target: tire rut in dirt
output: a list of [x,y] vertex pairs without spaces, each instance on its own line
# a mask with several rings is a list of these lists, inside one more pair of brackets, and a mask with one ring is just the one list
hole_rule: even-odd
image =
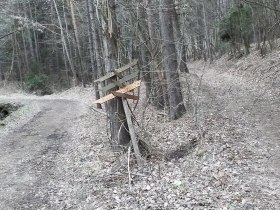
[[40,152],[34,158],[22,163],[18,170],[25,172],[28,171],[36,176],[36,181],[32,185],[25,189],[26,193],[15,201],[12,207],[14,209],[25,209],[32,210],[45,208],[46,209],[51,209],[50,198],[53,194],[57,193],[57,191],[52,183],[57,179],[55,171],[57,170],[56,160],[57,156],[63,152],[64,150],[62,146],[63,142],[67,141],[68,137],[67,133],[57,129],[54,133],[49,135],[47,138],[48,143],[44,146]]

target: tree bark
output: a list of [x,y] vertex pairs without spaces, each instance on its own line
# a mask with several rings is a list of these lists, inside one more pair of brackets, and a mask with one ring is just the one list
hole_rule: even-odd
[[175,11],[172,11],[173,15],[172,16],[172,21],[174,34],[174,38],[176,43],[177,55],[178,62],[180,71],[182,72],[189,73],[188,67],[187,66],[186,51],[184,43],[184,37],[182,36],[182,32],[180,27],[179,22],[178,14],[177,14],[175,6],[171,8]]
[[151,66],[150,64],[151,70],[151,82],[152,80],[151,88],[152,86],[151,93],[151,101],[154,106],[158,109],[163,109],[166,104],[165,94],[164,92],[165,86],[164,82],[165,78],[164,72],[161,72],[159,66],[158,60],[159,50],[159,42],[160,38],[156,30],[157,29],[157,25],[155,24],[158,18],[157,19],[155,11],[156,5],[157,7],[156,1],[150,0],[144,0],[145,7],[147,8],[147,18],[148,26],[150,41],[150,52],[151,60],[150,58]]
[[161,30],[163,41],[163,53],[164,65],[166,73],[169,97],[169,114],[171,119],[177,119],[181,117],[186,111],[183,101],[180,84],[178,71],[178,67],[176,53],[173,28],[172,21],[172,13],[174,5],[173,0],[160,0],[161,5],[160,6],[160,22]]
[[70,57],[68,48],[66,42],[63,28],[61,19],[59,13],[57,5],[56,0],[53,0],[54,5],[57,15],[60,28],[61,36],[62,45],[64,49],[66,56],[70,66],[70,68],[73,74],[74,85],[77,85],[78,81],[77,80],[77,74],[71,59]]
[[204,31],[203,14],[203,7],[201,3],[198,3],[196,10],[197,10],[197,27],[198,31],[197,40],[199,52],[198,57],[199,55],[199,59],[203,59],[202,58],[206,61],[206,58],[204,46],[205,34],[204,35],[205,29]]
[[[117,69],[118,51],[117,40],[118,34],[116,14],[115,9],[116,5],[115,4],[115,0],[108,0],[107,11],[107,17],[102,16],[103,40],[104,46],[104,50],[105,68],[107,73]],[[112,144],[123,146],[126,146],[130,141],[130,136],[128,130],[128,126],[125,115],[122,99],[118,97],[114,99],[110,100],[107,104],[108,113],[110,122],[110,129]]]
[[[98,46],[99,42],[99,40],[97,40],[97,31],[96,33],[97,28],[95,25],[95,20],[94,16],[95,16],[92,3],[88,0],[86,0],[87,12],[89,28],[89,36],[90,48],[89,46],[90,52],[91,68],[93,81],[97,79],[98,75],[98,72],[101,71],[100,54],[99,56],[100,47]],[[96,83],[94,83],[95,92],[96,100],[97,100],[100,98],[100,94],[98,88],[98,84]],[[103,107],[99,104],[97,104],[97,108],[101,109]]]
[[70,9],[72,24],[75,38],[77,50],[78,52],[78,57],[80,68],[80,75],[83,86],[85,86],[84,72],[84,68],[82,55],[81,48],[80,39],[79,37],[77,24],[74,9],[73,0],[69,0]]

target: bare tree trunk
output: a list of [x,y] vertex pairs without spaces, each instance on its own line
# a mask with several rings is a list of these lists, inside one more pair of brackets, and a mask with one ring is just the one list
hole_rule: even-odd
[[178,15],[174,5],[174,7],[171,8],[175,11],[173,11],[172,20],[174,34],[174,38],[176,43],[177,55],[178,62],[180,71],[182,72],[189,73],[189,71],[187,65],[186,52],[184,42],[184,38],[182,35],[181,29],[180,28]]
[[75,37],[76,45],[78,53],[78,57],[80,68],[80,75],[82,82],[83,86],[85,86],[84,75],[85,72],[84,71],[83,59],[82,57],[81,46],[79,37],[78,33],[78,29],[76,21],[75,13],[74,11],[73,0],[69,0],[70,9],[72,24]]
[[[34,41],[35,58],[38,63],[39,61],[39,56],[40,58],[39,54],[38,43],[37,38],[37,34],[35,29],[32,29],[33,33]],[[35,12],[33,16],[33,14],[31,8],[30,0],[29,2],[28,0],[29,6],[29,10],[31,18],[32,20],[33,18],[34,17],[35,22],[39,22],[37,20],[37,10],[35,6],[34,10],[35,8]]]
[[[91,68],[93,76],[93,80],[96,80],[98,76],[98,72],[101,71],[102,66],[101,65],[100,57],[99,53],[100,49],[99,45],[99,41],[97,38],[97,31],[96,33],[97,28],[95,23],[95,19],[94,16],[95,16],[93,7],[92,3],[88,0],[86,1],[87,5],[87,13],[89,25],[89,32],[90,50]],[[100,98],[100,94],[98,88],[98,84],[96,83],[94,84],[96,100],[97,100]],[[101,109],[103,107],[99,104],[97,104],[97,108]]]
[[19,46],[17,39],[17,35],[15,33],[14,36],[14,47],[16,52],[17,58],[17,69],[18,69],[17,73],[17,77],[20,81],[21,86],[23,83],[23,72],[22,63],[25,63],[21,60],[23,60],[22,57],[22,53]]
[[[118,34],[116,15],[115,9],[116,5],[115,4],[115,0],[108,0],[107,10],[108,10],[106,20],[104,15],[102,21],[103,34],[105,65],[106,72],[111,72],[117,68],[118,52],[117,40]],[[110,123],[111,137],[112,143],[117,143],[118,145],[125,146],[130,142],[130,136],[128,130],[128,126],[125,115],[124,109],[121,98],[118,97],[109,101],[107,105]]]
[[139,11],[139,16],[137,16],[137,25],[136,36],[139,37],[139,40],[141,44],[140,50],[139,57],[141,57],[141,64],[142,68],[139,68],[142,70],[142,74],[146,88],[146,99],[150,102],[152,83],[150,63],[150,56],[149,51],[151,47],[150,45],[149,38],[149,34],[145,33],[148,29],[145,19],[146,15],[146,13],[145,9],[138,4],[137,11]]
[[24,61],[26,68],[27,71],[30,72],[30,68],[28,56],[26,43],[24,33],[24,31],[21,31],[22,38],[24,51],[24,59],[25,57]]
[[[31,36],[32,32],[31,34],[31,29],[28,29],[27,32],[27,36],[29,48],[30,53],[31,57],[31,65],[33,61],[34,63],[35,58],[34,60],[35,56],[33,46],[32,38]],[[28,18],[27,9],[27,5],[29,8],[30,4],[26,5],[24,5],[24,12],[25,18]],[[32,21],[33,20],[32,15],[32,13],[30,13],[30,17]],[[30,8],[29,9],[30,11]]]
[[209,59],[210,57],[210,61],[212,64],[213,58],[211,47],[210,40],[208,25],[206,13],[205,6],[205,2],[202,2],[203,14],[204,26],[205,30],[206,42],[207,50]]
[[70,66],[70,68],[73,74],[74,85],[77,85],[78,81],[77,80],[77,74],[71,59],[70,57],[68,48],[66,42],[63,28],[61,20],[57,6],[56,0],[53,0],[54,5],[57,15],[60,29],[61,33],[61,37],[62,45],[63,47],[67,58]]
[[150,43],[151,49],[150,48],[151,61],[150,59],[151,65],[151,69],[152,73],[151,75],[152,85],[151,98],[152,104],[157,107],[155,108],[162,109],[163,109],[165,105],[168,105],[164,102],[168,102],[165,98],[164,86],[165,86],[164,82],[165,78],[164,72],[160,72],[159,64],[157,58],[158,60],[159,50],[159,36],[156,30],[157,28],[156,24],[156,20],[157,20],[155,11],[156,5],[157,7],[156,1],[148,0],[144,0],[145,5],[147,8],[147,17],[148,27],[150,39]]
[[197,58],[199,57],[197,51],[195,44],[195,39],[192,35],[191,38],[191,49],[193,60],[199,59]]
[[166,75],[168,84],[169,102],[169,114],[171,119],[177,119],[181,117],[186,111],[183,100],[179,78],[178,70],[178,66],[174,39],[174,35],[172,21],[172,12],[176,10],[171,8],[175,6],[172,0],[160,0],[161,5],[160,6],[160,22],[161,30],[163,41],[163,52],[164,66],[166,71]]
[[203,16],[202,11],[203,13],[203,5],[202,7],[201,3],[198,3],[196,10],[197,10],[197,25],[198,31],[197,40],[199,52],[199,59],[200,59],[204,58],[202,59],[206,60],[206,57],[204,47],[204,42],[205,38],[204,31]]
[[[13,37],[13,46],[12,59],[9,72],[7,72],[5,77],[4,86],[6,85],[6,82],[7,84],[14,68],[15,56],[15,42]],[[2,76],[0,71],[0,82],[1,80],[1,76]]]
[[143,71],[142,73],[146,86],[146,97],[148,100],[151,94],[151,78],[149,62],[148,51],[144,45],[142,45],[140,51],[141,49],[141,55],[142,67]]

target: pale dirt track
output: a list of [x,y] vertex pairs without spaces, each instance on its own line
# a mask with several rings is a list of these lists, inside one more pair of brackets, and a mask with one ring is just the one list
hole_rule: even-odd
[[[241,129],[241,136],[223,136],[219,138],[226,140],[228,145],[221,153],[231,150],[231,146],[240,146],[240,151],[244,152],[243,146],[247,148],[248,154],[237,154],[231,161],[236,160],[236,168],[244,169],[236,179],[240,180],[240,186],[245,183],[249,190],[240,189],[246,193],[245,199],[236,202],[244,209],[280,209],[280,203],[280,128],[280,95],[270,93],[252,86],[245,80],[227,73],[219,73],[210,67],[205,70],[202,80],[201,96],[198,101],[198,122],[202,124],[205,116],[211,116],[218,124],[213,126],[213,133],[225,130],[228,134],[231,129]],[[59,173],[61,161],[57,160],[59,155],[66,152],[71,153],[65,145],[71,144],[73,139],[68,129],[85,113],[84,105],[76,101],[56,99],[30,99],[31,103],[35,103],[39,106],[41,111],[30,121],[22,127],[15,130],[4,138],[0,138],[0,209],[78,209],[83,209],[83,206],[92,206],[85,200],[80,200],[79,195],[71,197],[72,188],[63,189],[66,195],[60,194],[59,189],[54,183],[72,183],[73,189],[78,188],[86,191],[89,198],[94,192],[94,184],[79,182],[68,174],[74,173],[76,177],[82,179],[84,175],[80,172],[78,167],[73,165],[73,169],[71,173],[71,160],[67,163],[70,169],[64,173]],[[201,66],[191,66],[191,71],[196,74],[197,81],[202,73]],[[217,202],[210,205],[215,206],[227,203],[227,198],[215,198]],[[110,196],[100,194],[101,198],[111,203],[114,203]],[[59,205],[52,202],[50,197],[58,199]],[[95,147],[94,138],[90,146]],[[194,209],[208,209],[200,206]],[[94,160],[88,160],[94,165]],[[109,209],[104,206],[99,209]],[[123,206],[128,205],[124,200]],[[94,124],[92,126],[90,130],[94,130]],[[233,127],[222,127],[229,125]],[[244,155],[247,159],[242,159]],[[251,201],[246,203],[246,199]],[[187,192],[192,189],[186,189]],[[184,201],[184,195],[181,199]],[[176,209],[171,207],[168,209]]]
[[81,105],[75,101],[53,99],[55,100],[36,100],[32,99],[27,102],[39,106],[40,110],[26,125],[14,131],[3,138],[0,137],[0,209],[6,210],[13,209],[50,209],[50,196],[54,194],[53,190],[48,188],[53,180],[59,178],[53,176],[60,166],[56,164],[56,159],[58,154],[63,153],[64,145],[71,141],[71,137],[67,131],[81,114]]

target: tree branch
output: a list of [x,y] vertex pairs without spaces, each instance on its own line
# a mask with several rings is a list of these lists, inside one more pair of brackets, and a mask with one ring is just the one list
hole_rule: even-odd
[[0,40],[6,37],[15,33],[19,31],[20,30],[17,30],[13,31],[0,37]]
[[279,12],[280,12],[280,9],[277,9],[264,4],[257,2],[256,2],[249,0],[241,0],[244,2],[248,4],[261,6],[274,11]]

